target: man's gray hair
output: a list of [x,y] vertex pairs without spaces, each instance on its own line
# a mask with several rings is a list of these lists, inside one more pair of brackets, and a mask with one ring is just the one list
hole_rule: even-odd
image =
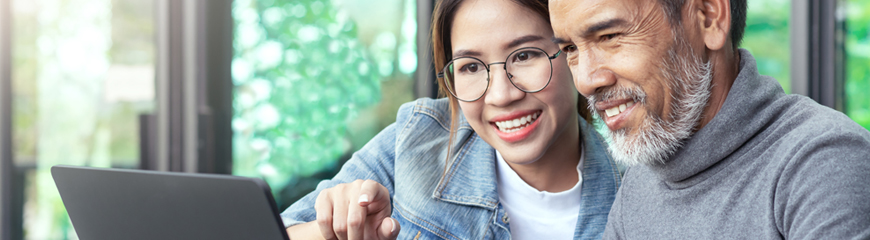
[[[732,41],[732,46],[735,50],[739,47],[743,39],[744,31],[746,26],[747,4],[747,0],[730,0],[731,9],[730,10],[732,19],[731,22],[730,37]],[[681,12],[682,8],[685,4],[685,0],[658,0],[668,17],[672,27],[678,26],[681,22]]]

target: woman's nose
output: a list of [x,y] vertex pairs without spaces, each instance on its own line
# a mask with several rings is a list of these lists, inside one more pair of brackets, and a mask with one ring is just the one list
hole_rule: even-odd
[[510,79],[510,73],[505,70],[504,65],[496,65],[491,68],[490,74],[489,89],[484,97],[485,103],[498,106],[504,106],[523,98],[526,93],[514,86]]

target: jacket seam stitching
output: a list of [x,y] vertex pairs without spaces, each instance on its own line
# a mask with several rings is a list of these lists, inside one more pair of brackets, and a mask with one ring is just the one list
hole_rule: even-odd
[[444,130],[448,130],[449,132],[449,127],[446,126],[442,121],[441,117],[436,115],[434,110],[426,106],[418,105],[419,109],[415,112],[420,113],[432,117]]
[[[492,208],[492,206],[468,201],[470,202],[461,201],[464,200],[480,200],[477,202],[485,202],[494,205],[498,203],[491,201],[490,201],[483,198],[473,197],[461,196],[449,194],[442,194],[442,200],[447,202],[451,202],[460,204],[476,206],[487,208]],[[458,200],[448,199],[443,199],[443,197],[450,197],[455,198]]]
[[[454,166],[458,165],[460,160],[462,160],[469,150],[466,148],[461,148],[462,150],[456,158],[450,169],[449,175],[446,178],[444,183],[439,190],[440,195],[444,196],[444,189],[445,191],[448,184],[449,184],[455,174],[457,170],[457,168],[452,166]],[[475,143],[473,142],[477,140],[473,138],[472,138],[469,143],[463,144],[465,145]]]
[[[411,128],[413,120],[414,120],[414,113],[418,111],[412,109],[411,114],[408,118],[403,124],[401,130],[398,134],[396,141],[397,144],[403,140],[405,135],[406,131]],[[414,108],[416,108],[420,105],[415,105]],[[401,112],[398,114],[401,115]]]
[[[400,206],[398,202],[394,203],[398,209],[402,210],[397,212],[408,220],[412,223],[420,227],[425,229],[430,232],[436,235],[437,235],[443,239],[444,239],[448,238],[441,234],[439,234],[443,232],[443,233],[452,237],[455,239],[459,239],[459,238],[442,229],[437,227],[433,224],[412,214]],[[409,216],[419,221],[426,222],[424,223],[431,225],[433,229],[434,228],[438,230],[437,232],[427,227],[415,222],[411,221],[410,220]],[[402,213],[405,212],[405,214]]]
[[[457,167],[451,167],[450,171],[446,177],[445,181],[438,191],[440,196],[443,201],[451,202],[468,205],[478,206],[486,208],[492,208],[492,206],[481,204],[468,202],[458,201],[450,199],[446,199],[443,197],[452,197],[456,198],[460,200],[468,199],[473,200],[479,200],[479,202],[485,202],[491,205],[495,205],[495,202],[489,201],[483,198],[458,196],[450,194],[445,194],[444,192],[447,186],[451,181],[457,171]],[[459,163],[467,154],[470,151],[469,148],[462,148],[458,156],[455,158],[456,162],[452,165],[455,166],[459,164]],[[469,145],[474,143],[478,139],[472,137],[470,141],[463,145]]]

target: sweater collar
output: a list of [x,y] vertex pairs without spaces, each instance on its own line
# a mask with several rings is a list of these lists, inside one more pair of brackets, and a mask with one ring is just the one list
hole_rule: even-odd
[[746,49],[740,49],[740,71],[731,88],[721,109],[709,123],[684,142],[683,146],[666,163],[647,166],[663,180],[672,187],[679,188],[691,186],[703,180],[716,171],[707,171],[717,164],[728,164],[722,161],[742,146],[759,132],[765,128],[772,119],[776,117],[775,109],[769,108],[776,98],[783,96],[784,92],[776,80],[759,74],[757,69],[756,62],[752,55]]

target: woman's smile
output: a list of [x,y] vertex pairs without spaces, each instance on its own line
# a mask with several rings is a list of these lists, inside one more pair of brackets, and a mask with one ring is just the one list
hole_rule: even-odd
[[536,111],[523,111],[506,114],[500,116],[492,119],[490,123],[495,129],[496,134],[503,140],[507,142],[517,142],[522,140],[528,138],[538,125],[539,121],[538,120],[541,115],[541,110]]

